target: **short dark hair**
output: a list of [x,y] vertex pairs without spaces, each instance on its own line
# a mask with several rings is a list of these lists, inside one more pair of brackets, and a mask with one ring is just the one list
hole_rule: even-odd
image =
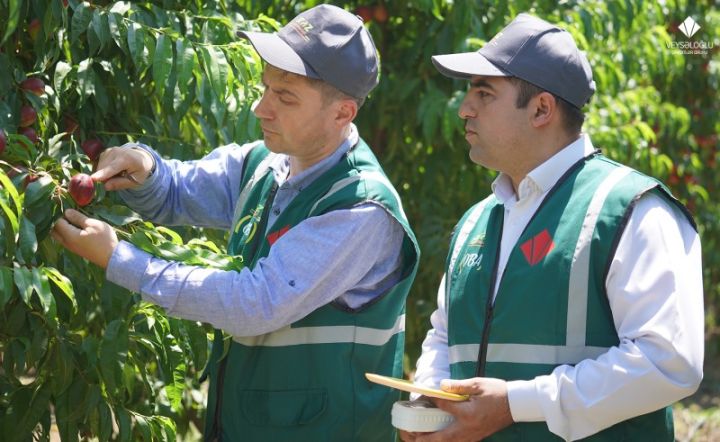
[[[579,134],[585,119],[585,115],[583,111],[562,98],[549,92],[554,97],[563,116],[563,126],[567,133],[571,135]],[[535,85],[517,77],[507,77],[508,81],[515,85],[518,92],[517,98],[515,104],[517,108],[525,108],[531,99],[541,93],[547,91]]]
[[308,77],[302,77],[311,85],[321,92],[325,104],[327,104],[334,100],[339,100],[348,99],[356,102],[358,109],[364,104],[366,98],[357,98],[343,92],[334,86],[320,79],[316,79]]

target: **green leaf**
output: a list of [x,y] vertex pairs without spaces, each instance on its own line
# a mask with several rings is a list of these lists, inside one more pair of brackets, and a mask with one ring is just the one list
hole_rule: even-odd
[[19,230],[19,222],[16,214],[8,203],[4,196],[3,192],[0,192],[0,207],[3,211],[10,224],[12,231],[12,237],[8,239],[14,243],[15,236]]
[[54,323],[56,319],[56,304],[50,285],[49,280],[46,274],[44,274],[40,268],[35,267],[32,269],[33,285],[35,290],[40,300],[46,319],[48,319]]
[[8,267],[0,267],[0,312],[4,307],[8,300],[9,301],[12,296],[13,292],[13,269]]
[[22,201],[15,187],[12,182],[9,178],[4,172],[0,171],[0,187],[2,187],[2,192],[6,192],[10,197],[12,202],[15,206],[17,214],[21,213]]
[[137,23],[131,22],[128,27],[127,38],[129,51],[133,61],[138,68],[142,70],[146,54],[145,41],[145,30]]
[[98,407],[98,412],[100,419],[98,424],[99,428],[98,435],[100,440],[110,440],[110,436],[112,436],[112,415],[110,411],[110,407],[105,401],[101,401]]
[[184,327],[187,333],[187,338],[191,349],[193,360],[193,365],[197,370],[201,370],[207,362],[209,347],[209,342],[207,333],[201,324],[197,323],[191,323],[188,321],[183,321]]
[[130,2],[124,1],[118,1],[113,4],[113,5],[110,10],[111,13],[113,13],[121,15],[121,16],[126,14],[131,8],[131,6]]
[[71,25],[71,41],[72,43],[76,42],[81,34],[86,31],[93,17],[93,12],[88,2],[83,2],[78,5],[73,14]]
[[183,358],[184,357],[183,353],[177,345],[173,345],[168,347],[168,357],[173,371],[170,374],[171,378],[166,380],[165,390],[173,410],[178,413],[181,411],[182,401],[182,395],[185,385],[185,377],[187,373],[187,368]]
[[8,19],[6,26],[5,32],[1,41],[0,40],[0,45],[4,44],[8,37],[14,32],[17,27],[19,20],[20,13],[20,9],[22,2],[19,0],[9,0]]
[[24,267],[14,267],[14,282],[20,293],[21,298],[22,298],[26,305],[30,306],[30,300],[33,290],[33,279],[32,270],[28,268]]
[[92,29],[97,37],[100,45],[100,51],[110,42],[111,38],[109,30],[108,18],[105,12],[99,9],[96,9],[93,14],[92,21],[91,20]]
[[75,363],[69,346],[62,340],[58,340],[53,349],[53,353],[51,358],[52,362],[52,376],[50,382],[53,394],[57,396],[63,393],[70,385],[73,381]]
[[161,33],[157,38],[152,69],[156,92],[161,96],[165,88],[173,63],[173,58],[172,43],[169,37]]
[[162,234],[167,237],[169,237],[170,242],[177,245],[182,245],[183,243],[182,237],[176,232],[166,227],[162,226],[157,226],[156,229],[157,232]]
[[136,426],[135,428],[138,430],[143,441],[149,441],[153,440],[153,434],[150,422],[149,422],[147,417],[133,412],[135,418]]
[[99,365],[102,376],[108,390],[112,392],[116,391],[122,383],[122,366],[125,362],[127,358],[128,348],[128,329],[126,324],[121,319],[117,319],[110,322],[107,326],[100,345],[100,358]]
[[132,433],[131,426],[131,419],[130,414],[125,408],[115,406],[114,411],[116,421],[119,432],[118,436],[120,442],[130,442]]
[[77,80],[79,88],[79,92],[83,100],[83,102],[88,99],[91,95],[95,94],[95,72],[92,66],[93,60],[89,58],[79,62],[77,73]]
[[201,47],[200,52],[203,63],[203,67],[206,75],[217,98],[222,102],[224,99],[228,81],[228,64],[224,54],[221,50],[213,47]]
[[35,226],[26,216],[22,215],[20,219],[20,225],[18,245],[19,251],[18,259],[21,264],[30,264],[37,251],[38,243],[35,231]]
[[179,38],[175,44],[175,48],[176,56],[175,61],[178,78],[177,83],[182,93],[186,92],[188,84],[198,63],[195,51],[189,41]]
[[49,408],[51,392],[48,383],[38,383],[37,387],[33,385],[16,390],[10,399],[10,409],[13,411],[11,415],[13,424],[6,428],[5,435],[7,441],[19,440],[25,440],[25,436],[29,435]]
[[77,304],[73,287],[71,281],[64,275],[60,273],[57,269],[50,267],[42,267],[42,270],[52,283],[63,292],[73,305],[73,309],[76,310],[77,308]]
[[122,205],[115,205],[108,208],[103,206],[95,208],[93,214],[116,226],[123,226],[135,222],[142,221],[142,218],[136,213],[126,206]]
[[68,74],[71,72],[72,68],[69,64],[63,61],[60,61],[56,64],[55,71],[53,82],[55,90],[58,94],[65,92],[66,88],[63,88],[64,81]]
[[111,11],[107,16],[108,22],[108,28],[111,36],[113,40],[116,44],[122,51],[126,53],[126,40],[127,39],[123,38],[122,17],[117,13]]
[[56,187],[52,179],[48,175],[43,175],[37,180],[27,185],[25,193],[24,205],[25,209],[36,206],[40,204],[47,205],[49,199]]

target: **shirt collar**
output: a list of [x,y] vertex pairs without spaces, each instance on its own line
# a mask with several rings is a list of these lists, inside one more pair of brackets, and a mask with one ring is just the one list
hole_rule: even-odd
[[280,188],[294,188],[299,191],[308,185],[333,166],[340,161],[341,157],[347,153],[359,140],[359,135],[355,125],[351,122],[349,135],[338,147],[333,153],[299,174],[287,179],[290,167],[288,154],[275,154],[269,165],[273,172],[276,181],[280,186]]
[[[550,190],[565,173],[576,163],[595,151],[590,138],[587,134],[582,134],[579,138],[562,149],[550,158],[535,168],[520,182],[517,198],[523,200],[529,193],[536,192],[543,194]],[[493,182],[491,188],[497,199],[503,204],[516,196],[510,177],[501,172]]]

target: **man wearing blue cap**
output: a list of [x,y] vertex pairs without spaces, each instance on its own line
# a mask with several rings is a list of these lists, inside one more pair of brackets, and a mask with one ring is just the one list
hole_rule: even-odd
[[205,440],[242,441],[393,440],[389,409],[400,393],[366,382],[364,372],[402,376],[405,300],[417,269],[419,250],[397,193],[352,123],[364,99],[378,82],[378,59],[372,38],[358,17],[334,6],[321,5],[300,14],[276,34],[243,32],[265,61],[263,97],[254,111],[261,123],[264,140],[240,146],[222,146],[197,162],[165,161],[149,147],[132,144],[105,151],[93,178],[118,191],[132,208],[160,223],[218,227],[230,230],[229,253],[242,255],[248,267],[240,272],[226,272],[183,265],[155,258],[116,238],[109,226],[70,210],[54,229],[54,237],[69,249],[107,269],[107,279],[142,294],[144,299],[164,307],[170,315],[210,323],[233,338],[228,353],[223,355],[223,335],[218,330],[208,369],[210,384]]
[[466,212],[454,231],[436,310],[417,365],[416,382],[471,396],[467,402],[434,401],[438,407],[455,415],[455,422],[440,432],[425,435],[401,433],[403,440],[434,441],[515,440],[674,440],[670,404],[694,392],[702,377],[704,316],[700,245],[694,222],[684,207],[656,180],[606,158],[594,148],[588,136],[581,133],[583,110],[595,90],[590,65],[568,32],[530,15],[521,14],[477,52],[434,56],[432,62],[447,77],[469,79],[470,86],[460,108],[472,161],[500,172],[492,186],[492,194]]

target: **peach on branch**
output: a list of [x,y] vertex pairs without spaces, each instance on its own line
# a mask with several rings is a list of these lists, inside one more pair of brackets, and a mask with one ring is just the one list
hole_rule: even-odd
[[19,127],[26,127],[32,125],[37,119],[37,113],[33,107],[29,105],[22,105],[20,112],[20,122]]
[[70,181],[68,188],[69,193],[75,202],[80,206],[86,206],[94,199],[95,193],[95,188],[93,180],[89,175],[81,173],[73,176]]

